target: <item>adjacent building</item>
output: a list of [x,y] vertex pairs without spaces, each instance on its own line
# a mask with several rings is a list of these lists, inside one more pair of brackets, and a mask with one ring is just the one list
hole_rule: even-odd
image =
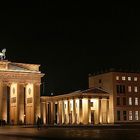
[[90,89],[82,91],[76,91],[72,93],[61,95],[50,97],[41,97],[41,110],[42,114],[41,115],[43,119],[43,123],[46,124],[60,124],[58,125],[65,124],[94,124],[105,123],[109,123],[109,94],[105,91],[103,89],[97,88],[90,88]]
[[55,96],[42,96],[41,99],[41,115],[44,124],[96,124],[119,123],[131,123],[129,122],[135,123],[140,122],[140,74],[138,73],[121,72],[115,71],[110,71],[105,73],[94,75],[90,75],[89,78],[89,89],[82,91],[78,91],[67,94]]
[[113,123],[119,123],[140,122],[140,74],[132,72],[133,73],[125,72],[110,72],[106,73],[92,76],[89,77],[89,87],[93,87],[93,86],[102,88],[107,90],[109,94],[109,101],[110,121]]

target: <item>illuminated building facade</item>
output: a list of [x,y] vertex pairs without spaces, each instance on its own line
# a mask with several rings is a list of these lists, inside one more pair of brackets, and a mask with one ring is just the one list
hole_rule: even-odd
[[41,99],[41,114],[43,121],[44,124],[96,124],[119,123],[131,123],[140,122],[140,75],[139,73],[117,72],[111,71],[102,74],[94,75],[90,75],[89,78],[89,89],[84,91],[78,91],[67,94],[55,96],[42,96]]
[[33,64],[15,63],[5,60],[1,60],[0,63],[0,120],[5,120],[7,124],[35,124],[38,117],[41,117],[44,124],[60,124],[58,125],[67,124],[88,124],[96,124],[119,123],[133,123],[140,122],[140,73],[133,73],[112,71],[101,74],[89,76],[89,88],[86,90],[81,90],[66,94],[54,96],[40,96],[40,90],[41,78],[44,74],[39,71],[39,65]]
[[105,91],[99,88],[90,88],[90,89],[83,91],[78,91],[71,93],[63,95],[55,96],[51,97],[45,96],[47,97],[41,97],[41,110],[42,114],[41,115],[43,119],[43,123],[46,124],[94,124],[105,123],[109,123],[109,94]]
[[33,124],[35,123],[38,116],[40,116],[40,90],[41,78],[43,75],[39,70],[39,65],[29,64],[19,63],[15,63],[5,60],[1,60],[0,63],[0,120],[5,120],[7,124]]
[[109,94],[109,110],[110,122],[115,123],[135,123],[140,122],[140,75],[139,73],[131,72],[132,73],[127,72],[111,71],[110,72],[102,74],[97,75],[89,76],[89,87],[93,87],[93,86],[102,88],[107,90]]

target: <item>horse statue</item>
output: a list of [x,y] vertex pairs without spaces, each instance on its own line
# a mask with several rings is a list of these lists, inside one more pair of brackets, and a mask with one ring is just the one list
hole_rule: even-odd
[[5,48],[1,50],[3,51],[1,52],[0,53],[0,59],[3,60],[6,58],[5,52],[6,54],[6,49]]

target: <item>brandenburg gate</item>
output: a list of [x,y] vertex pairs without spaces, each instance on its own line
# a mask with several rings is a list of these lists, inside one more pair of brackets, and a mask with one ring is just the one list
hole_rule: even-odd
[[0,60],[0,120],[5,120],[7,124],[35,124],[38,116],[39,118],[40,116],[40,90],[41,78],[45,74],[43,74],[39,71],[39,67],[40,65],[33,64],[15,63],[5,60],[1,59],[3,60]]

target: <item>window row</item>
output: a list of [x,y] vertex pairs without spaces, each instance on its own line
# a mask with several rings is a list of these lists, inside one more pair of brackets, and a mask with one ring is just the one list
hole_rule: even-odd
[[[124,85],[116,85],[116,92],[119,93],[126,93],[126,86]],[[138,87],[137,86],[131,87],[133,86],[128,86],[127,88],[127,92],[133,92],[137,93],[138,91]]]
[[116,76],[116,80],[118,81],[119,80],[126,81],[124,80],[133,81],[131,80],[136,81],[138,81],[138,77],[133,77],[133,80],[132,77],[128,76],[129,77],[124,76],[120,77],[122,76]]
[[[128,105],[137,105],[135,106],[139,105],[139,98],[137,97],[135,97],[133,101],[132,97],[129,97],[128,100]],[[121,99],[121,97],[117,97],[116,104],[117,106],[122,105],[126,105],[127,104],[126,101],[126,97],[122,97]],[[121,101],[122,98],[122,103]]]
[[[126,120],[132,121],[133,120],[138,121],[139,119],[139,111],[127,111],[129,112],[125,111],[122,111],[118,110],[117,113],[117,121],[128,121]],[[127,115],[127,113],[128,113],[128,114]]]
[[[122,76],[116,76],[116,80],[118,81],[119,80],[126,81],[124,80],[132,81],[132,77],[128,76],[129,77],[124,76],[120,77]],[[137,77],[133,77],[133,81],[138,81],[138,78]]]

